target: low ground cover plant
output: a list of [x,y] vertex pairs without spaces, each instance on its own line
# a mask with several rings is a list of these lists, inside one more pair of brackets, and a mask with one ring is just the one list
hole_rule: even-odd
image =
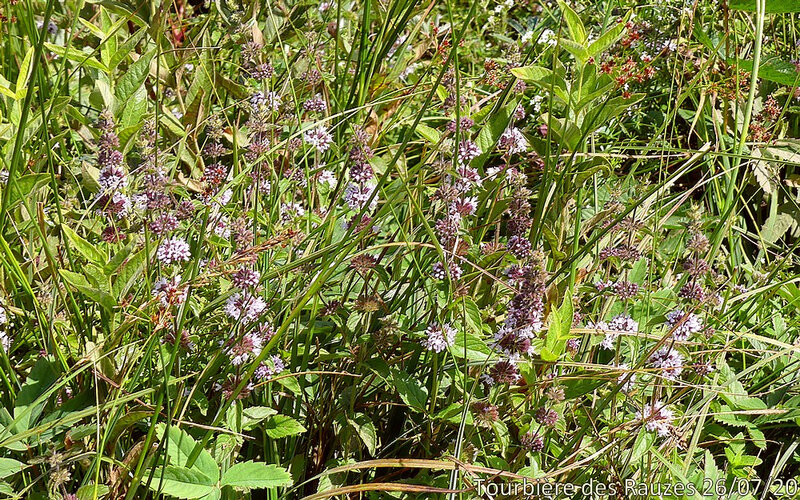
[[362,1],[14,0],[0,4],[0,385],[0,496],[25,499],[444,498],[518,498],[535,493],[550,498],[795,498],[800,492],[798,360],[800,193],[800,43],[796,3],[784,0],[624,1]]

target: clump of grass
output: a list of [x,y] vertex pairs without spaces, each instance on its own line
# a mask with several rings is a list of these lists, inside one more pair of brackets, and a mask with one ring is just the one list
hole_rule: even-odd
[[11,498],[307,498],[352,497],[484,498],[489,483],[607,485],[626,495],[657,496],[656,486],[679,483],[698,494],[792,497],[797,493],[797,250],[798,72],[796,7],[780,3],[693,4],[581,3],[256,2],[60,3],[49,0],[2,5],[3,78],[0,82],[1,211],[0,216],[0,493]]

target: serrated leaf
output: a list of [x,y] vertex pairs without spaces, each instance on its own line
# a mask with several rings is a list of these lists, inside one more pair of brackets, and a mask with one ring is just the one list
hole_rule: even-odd
[[354,428],[369,452],[371,456],[375,456],[378,442],[377,431],[372,421],[365,414],[357,413],[351,418],[347,419],[348,423]]
[[249,407],[242,410],[241,424],[242,430],[251,430],[257,426],[261,422],[267,418],[276,414],[278,412],[270,407],[257,406]]
[[[186,468],[189,457],[197,445],[197,443],[186,431],[174,426],[170,426],[167,435],[168,443],[167,441],[166,451],[171,463],[177,467]],[[191,468],[210,478],[215,479],[219,477],[219,468],[210,453],[203,448]],[[157,430],[160,439],[163,439],[165,426],[162,423]]]
[[[154,491],[159,491],[163,494],[175,497],[181,499],[197,499],[210,494],[216,487],[216,479],[209,478],[196,469],[190,469],[169,465],[154,472],[154,479],[149,488]],[[151,473],[148,470],[146,474]]]
[[80,253],[85,258],[90,261],[99,265],[104,265],[106,260],[105,255],[92,244],[79,235],[71,228],[65,224],[61,226],[62,231],[72,247]]
[[150,71],[150,64],[155,54],[155,50],[151,50],[132,63],[117,83],[115,93],[118,102],[123,103],[127,103],[128,99],[132,97],[142,85],[145,81]]
[[422,137],[432,143],[437,144],[441,138],[441,134],[436,130],[432,128],[422,124],[417,124],[415,131]]
[[420,411],[424,411],[428,396],[427,389],[421,385],[417,379],[412,377],[406,373],[398,370],[392,370],[392,378],[395,387],[404,403],[414,409]]
[[273,464],[269,464],[258,462],[249,461],[234,465],[224,473],[220,484],[223,486],[229,486],[242,489],[255,489],[274,488],[284,486],[288,486],[292,484],[291,474],[285,469]]
[[283,415],[275,415],[270,417],[265,426],[265,431],[268,436],[273,439],[279,439],[284,437],[296,435],[305,432],[306,428],[296,420],[290,417]]

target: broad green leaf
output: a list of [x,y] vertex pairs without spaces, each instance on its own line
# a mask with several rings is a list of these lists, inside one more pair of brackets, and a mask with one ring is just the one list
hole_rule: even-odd
[[[198,443],[185,431],[175,426],[170,426],[166,436],[168,440],[166,450],[172,464],[179,467],[183,468],[187,467],[188,459]],[[192,470],[196,470],[206,476],[215,479],[219,477],[219,468],[210,453],[203,448],[191,468]],[[160,439],[163,439],[165,425],[161,424],[157,430]]]
[[65,224],[61,226],[62,231],[70,243],[72,247],[76,249],[83,257],[90,261],[99,265],[104,265],[106,258],[104,253],[99,250],[92,244],[79,235],[71,228]]
[[489,157],[502,134],[506,129],[517,106],[517,100],[512,100],[489,118],[487,122],[480,131],[477,138],[476,144],[482,153],[472,161],[472,166],[476,168],[482,167]]
[[582,21],[575,11],[562,0],[558,2],[564,18],[566,22],[571,39],[578,44],[582,45],[586,42],[587,38],[586,30]]
[[109,493],[110,490],[108,486],[100,484],[97,485],[93,484],[88,484],[79,488],[76,493],[78,500],[91,500],[98,499],[102,498]]
[[146,112],[147,108],[147,94],[144,87],[140,86],[130,97],[126,104],[120,121],[122,128],[130,128],[139,124]]
[[127,39],[120,45],[111,58],[109,66],[111,70],[115,69],[133,50],[142,39],[146,33],[146,29],[140,29],[135,33],[127,37]]
[[404,372],[397,370],[392,370],[392,378],[394,385],[403,401],[409,406],[419,411],[424,411],[428,396],[427,389],[415,378]]
[[573,319],[573,310],[572,297],[568,294],[565,298],[560,308],[550,313],[550,323],[545,341],[545,347],[542,349],[541,356],[543,360],[552,362],[557,360],[565,350],[566,344],[570,337],[571,326]]
[[576,60],[582,65],[588,60],[589,56],[588,51],[586,47],[580,44],[569,39],[560,38],[559,41],[559,45],[575,57]]
[[[197,499],[205,496],[211,494],[216,487],[216,479],[209,478],[194,468],[190,469],[169,465],[161,469],[157,469],[154,473],[154,479],[149,488],[154,491],[159,491],[163,494],[182,499]],[[150,471],[145,472],[149,475]]]
[[[800,73],[797,68],[793,63],[783,60],[778,57],[766,57],[761,62],[759,66],[758,76],[762,79],[789,86],[795,86],[800,84]],[[742,60],[730,59],[728,63],[735,64],[740,68],[748,72],[752,72],[753,68],[753,60]]]
[[128,99],[132,97],[142,85],[145,81],[150,70],[150,64],[156,51],[152,50],[140,57],[128,67],[128,69],[118,81],[115,90],[115,95],[119,103],[127,103]]
[[432,128],[422,124],[417,124],[415,131],[422,137],[435,145],[439,142],[441,135],[438,131]]
[[70,47],[69,48],[45,42],[44,45],[47,49],[56,54],[69,60],[77,62],[81,65],[98,69],[106,73],[110,72],[109,68],[89,54]]
[[261,422],[267,418],[276,414],[278,412],[270,407],[257,406],[249,407],[242,410],[241,423],[242,430],[251,430],[257,426]]
[[589,44],[587,51],[589,57],[597,57],[614,44],[620,39],[625,28],[626,22],[622,21],[615,24],[615,26],[608,30],[595,40]]
[[14,419],[17,423],[15,429],[18,433],[30,429],[32,424],[37,421],[47,400],[38,401],[58,379],[58,373],[55,365],[50,357],[40,357],[36,362],[17,395],[14,410]]
[[[766,0],[766,14],[795,13],[800,12],[800,3],[795,0]],[[733,10],[739,10],[752,12],[756,12],[756,0],[729,0],[729,8]]]
[[292,484],[291,474],[286,470],[276,465],[258,462],[248,461],[233,466],[224,473],[220,484],[223,486],[229,486],[241,489],[251,489],[274,488],[284,486],[288,486]]
[[472,361],[478,361],[483,362],[492,359],[493,355],[492,351],[480,337],[468,331],[465,330],[457,332],[453,345],[449,347],[450,352],[455,356],[462,359],[466,359]]
[[528,83],[532,83],[537,82],[553,74],[552,70],[541,66],[533,65],[512,68],[511,73],[516,77]]
[[89,283],[83,275],[60,268],[59,272],[66,281],[86,296],[104,307],[110,311],[117,306],[116,299],[108,292],[101,290]]
[[296,420],[290,417],[283,415],[274,415],[265,423],[265,431],[268,436],[273,439],[277,439],[302,433],[306,431],[306,428]]
[[357,412],[352,418],[347,418],[348,423],[354,428],[371,455],[374,456],[377,448],[378,442],[377,431],[371,419],[367,416]]
[[16,460],[9,458],[0,458],[0,480],[23,470],[27,466],[24,464]]

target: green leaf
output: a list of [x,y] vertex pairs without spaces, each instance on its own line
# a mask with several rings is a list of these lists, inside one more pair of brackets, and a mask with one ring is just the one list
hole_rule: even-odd
[[130,128],[136,126],[141,122],[142,118],[146,112],[147,106],[147,94],[144,87],[140,86],[132,95],[126,104],[121,119],[121,124],[123,128]]
[[378,442],[377,431],[372,421],[365,414],[357,413],[351,418],[347,418],[348,423],[353,427],[369,451],[370,455],[375,456]]
[[296,435],[305,432],[306,428],[296,420],[290,417],[283,415],[273,415],[267,422],[265,426],[265,431],[270,438],[275,439]]
[[[189,457],[197,445],[197,443],[186,431],[174,426],[170,426],[166,436],[168,440],[166,450],[171,463],[176,466],[183,468],[187,466]],[[195,470],[208,477],[215,479],[219,477],[219,468],[210,453],[206,450],[202,449],[191,469]],[[159,438],[163,439],[165,425],[161,424],[157,430]]]
[[108,486],[104,485],[87,484],[79,488],[76,493],[78,500],[93,500],[97,498],[101,498],[108,494],[110,490]]
[[395,387],[404,403],[413,408],[419,411],[424,411],[425,405],[427,401],[428,397],[427,389],[421,385],[417,379],[412,377],[406,373],[398,370],[392,370],[392,379]]
[[589,57],[596,57],[601,54],[620,39],[625,28],[626,21],[618,22],[618,23],[590,44],[587,50]]
[[116,68],[134,49],[144,36],[146,33],[146,29],[140,29],[135,33],[127,37],[127,38],[114,53],[110,60],[109,69],[112,70]]
[[441,135],[438,131],[432,128],[422,124],[417,124],[415,131],[422,137],[435,145],[439,142]]
[[566,22],[571,39],[578,44],[582,45],[586,42],[587,38],[586,30],[582,21],[575,11],[562,0],[558,2],[564,18]]
[[544,361],[552,362],[557,360],[565,350],[566,344],[570,337],[571,326],[573,319],[573,310],[572,297],[568,294],[565,298],[560,308],[551,312],[550,317],[550,324],[545,341],[545,347],[542,349],[541,356]]
[[467,360],[484,362],[492,358],[493,352],[480,337],[468,331],[459,331],[456,335],[455,340],[453,345],[449,347],[450,352],[456,357]]
[[572,40],[568,39],[561,38],[559,41],[559,45],[575,57],[576,60],[582,65],[588,60],[589,56],[588,51],[586,47]]
[[150,64],[156,51],[152,50],[142,56],[130,65],[128,69],[119,80],[115,90],[115,94],[118,102],[125,103],[133,96],[142,85],[149,74]]
[[535,83],[553,74],[552,70],[541,66],[533,65],[512,68],[511,73],[516,77],[528,83]]
[[60,269],[59,272],[65,280],[79,291],[108,310],[111,311],[117,304],[115,298],[109,293],[92,286],[83,275],[71,271]]
[[0,458],[0,480],[23,470],[27,466],[24,464],[16,460],[9,458]]
[[14,419],[16,423],[16,431],[21,432],[30,429],[31,424],[35,423],[38,419],[47,400],[38,401],[58,379],[58,373],[55,364],[50,357],[40,357],[31,370],[16,398],[14,410]]
[[44,45],[48,50],[62,57],[80,63],[80,65],[98,69],[106,73],[110,73],[109,68],[89,54],[70,47],[69,48],[45,42]]
[[256,406],[243,409],[241,419],[241,426],[243,430],[251,430],[257,426],[261,422],[267,418],[276,414],[278,412],[272,408],[260,406]]
[[[762,79],[789,86],[794,86],[800,84],[800,74],[794,64],[776,57],[767,57],[762,60],[759,66],[758,76]],[[753,68],[753,60],[743,60],[729,59],[729,64],[735,64],[740,68],[748,72],[752,72]]]
[[[154,474],[154,480],[150,485],[150,489],[154,491],[160,491],[164,494],[181,499],[197,499],[210,494],[216,489],[216,479],[209,478],[194,468],[190,469],[169,465],[161,469],[156,470]],[[149,475],[150,471],[144,473]]]
[[33,65],[33,60],[32,58],[34,50],[34,46],[31,46],[26,53],[26,54],[21,65],[15,89],[15,95],[17,100],[23,99],[27,93],[27,87],[28,79],[31,73]]
[[249,461],[234,465],[224,473],[220,484],[223,486],[229,486],[242,489],[251,489],[274,488],[284,486],[288,486],[292,484],[291,474],[285,469],[273,464],[269,464],[258,462]]
[[489,157],[502,134],[506,129],[517,106],[517,100],[513,100],[504,107],[491,116],[480,131],[476,140],[476,144],[482,153],[472,161],[472,166],[476,168],[482,167]]
[[[795,0],[766,0],[766,14],[791,13],[800,12],[800,4]],[[729,8],[733,10],[739,10],[752,12],[756,12],[756,0],[729,0]]]
[[70,243],[72,247],[76,249],[82,256],[91,262],[100,265],[104,265],[106,260],[105,254],[99,250],[92,244],[79,235],[70,227],[65,224],[61,226],[62,231]]

